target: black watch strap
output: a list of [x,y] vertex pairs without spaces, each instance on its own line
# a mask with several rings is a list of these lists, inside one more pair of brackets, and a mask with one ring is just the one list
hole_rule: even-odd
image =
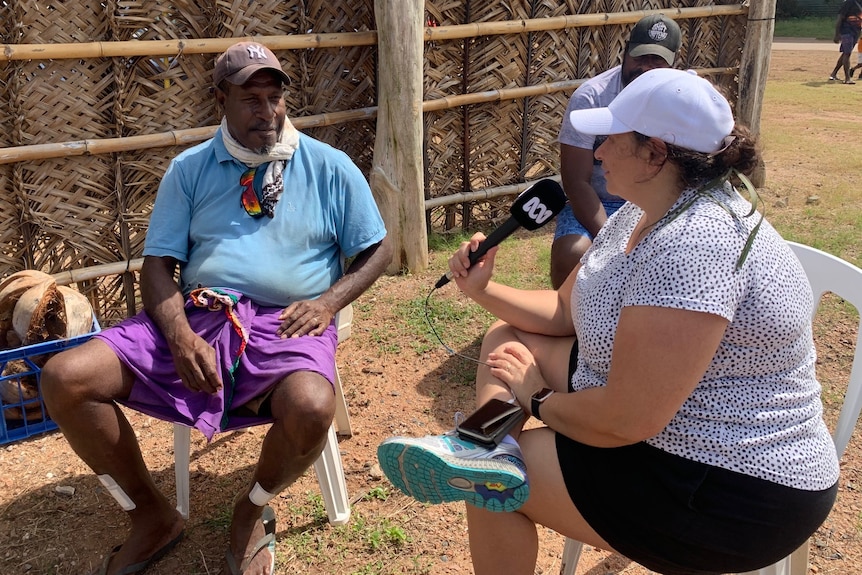
[[531,410],[532,416],[541,421],[543,421],[540,414],[540,406],[548,397],[554,393],[554,391],[548,388],[544,388],[531,396]]
[[541,403],[534,395],[531,399],[531,410],[532,416],[541,421],[540,411],[540,407]]

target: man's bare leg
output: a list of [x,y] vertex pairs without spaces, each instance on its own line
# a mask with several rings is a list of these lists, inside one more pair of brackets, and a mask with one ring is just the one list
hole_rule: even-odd
[[107,475],[115,482],[135,507],[128,512],[131,523],[130,533],[118,553],[111,558],[108,571],[110,575],[125,567],[147,559],[177,537],[183,530],[185,521],[156,487],[145,464],[133,430],[114,400],[128,396],[133,378],[105,342],[94,339],[52,357],[42,370],[41,380],[43,396],[48,409],[76,454],[99,476]]
[[[278,494],[298,479],[318,458],[324,447],[335,410],[335,399],[332,385],[320,375],[312,372],[295,372],[276,387],[270,399],[275,420],[264,439],[259,460],[250,483],[235,499],[231,526],[230,551],[237,565],[241,565],[264,534],[261,518],[263,507],[250,502],[249,496],[256,483],[269,494]],[[268,552],[262,550],[253,559],[244,572],[245,575],[269,575],[270,556]]]

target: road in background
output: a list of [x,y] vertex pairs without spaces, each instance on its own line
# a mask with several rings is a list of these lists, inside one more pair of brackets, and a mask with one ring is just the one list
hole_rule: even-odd
[[779,37],[773,39],[772,50],[794,50],[817,51],[823,51],[838,52],[838,44],[832,42],[828,40],[821,40],[810,38],[783,38]]

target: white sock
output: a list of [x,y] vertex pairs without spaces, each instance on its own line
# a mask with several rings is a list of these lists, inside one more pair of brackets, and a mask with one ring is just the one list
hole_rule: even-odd
[[97,475],[99,480],[120,505],[123,510],[128,512],[135,509],[136,505],[114,479],[108,474]]
[[270,493],[263,489],[260,484],[256,482],[248,497],[252,503],[259,507],[265,506],[269,501],[275,497],[275,494]]

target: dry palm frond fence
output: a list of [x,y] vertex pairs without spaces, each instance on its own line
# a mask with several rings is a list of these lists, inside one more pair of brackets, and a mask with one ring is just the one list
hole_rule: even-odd
[[[230,1],[85,0],[41,3],[34,0],[0,0],[0,231],[0,278],[25,267],[64,275],[90,295],[103,326],[111,324],[137,309],[136,279],[149,213],[160,178],[173,155],[213,135],[219,119],[210,88],[214,56],[239,39],[256,39],[276,51],[292,81],[286,95],[288,111],[300,129],[347,152],[369,176],[390,228],[401,238],[397,265],[419,270],[425,263],[425,231],[487,225],[507,215],[508,196],[558,171],[557,136],[568,96],[583,80],[619,63],[632,23],[657,10],[679,21],[684,36],[677,66],[697,69],[725,87],[749,123],[757,129],[775,2],[742,3],[717,0],[514,0],[507,2],[464,0],[242,0]],[[386,157],[386,134],[413,122],[418,162],[398,176],[406,160]],[[418,45],[416,64],[406,73],[418,77],[418,103],[400,101],[408,79],[395,76],[390,68],[399,58],[412,64],[405,42]],[[422,229],[401,221],[405,211]]]

